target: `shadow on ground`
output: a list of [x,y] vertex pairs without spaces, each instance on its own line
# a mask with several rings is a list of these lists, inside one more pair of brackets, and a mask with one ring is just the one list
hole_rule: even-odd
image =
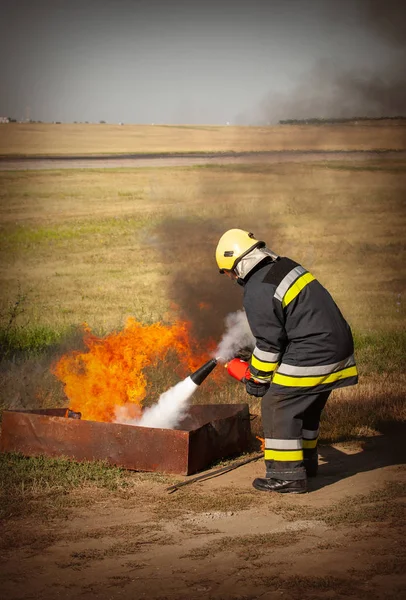
[[372,471],[383,467],[397,465],[406,463],[406,423],[386,423],[379,428],[379,435],[372,437],[357,438],[360,449],[354,453],[349,453],[333,446],[321,445],[319,449],[320,462],[318,478],[309,480],[309,491],[313,491],[327,486],[361,472]]

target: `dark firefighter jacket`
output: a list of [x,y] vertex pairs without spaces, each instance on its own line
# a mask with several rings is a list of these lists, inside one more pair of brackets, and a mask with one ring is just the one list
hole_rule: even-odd
[[244,306],[249,324],[256,341],[250,364],[250,372],[256,380],[271,381],[271,390],[275,393],[303,394],[324,391],[357,383],[357,371],[353,354],[354,350],[351,330],[331,296],[323,286],[304,268],[288,258],[282,257],[270,264],[269,259],[259,265],[246,278],[244,284]]

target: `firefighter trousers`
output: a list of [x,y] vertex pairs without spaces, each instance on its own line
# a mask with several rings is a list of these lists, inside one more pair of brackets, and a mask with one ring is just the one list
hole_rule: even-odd
[[331,391],[309,394],[298,394],[292,395],[286,394],[274,394],[271,387],[262,399],[261,410],[265,441],[265,455],[266,477],[284,480],[297,480],[306,479],[305,460],[313,459],[317,460],[317,445],[319,430],[320,417]]

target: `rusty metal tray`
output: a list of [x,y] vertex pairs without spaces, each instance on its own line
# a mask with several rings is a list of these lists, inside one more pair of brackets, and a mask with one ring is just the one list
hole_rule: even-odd
[[244,452],[249,448],[251,437],[248,404],[209,404],[190,406],[188,415],[176,429],[147,428],[122,424],[99,422],[67,418],[67,408],[24,411],[4,411],[0,441],[0,452],[20,452],[27,456],[47,455],[51,457],[64,456],[80,461],[105,460],[111,464],[134,470],[189,475],[205,469],[215,461]]

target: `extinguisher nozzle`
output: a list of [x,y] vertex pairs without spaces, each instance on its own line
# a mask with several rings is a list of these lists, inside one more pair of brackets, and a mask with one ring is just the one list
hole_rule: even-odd
[[213,358],[207,362],[193,373],[190,376],[191,380],[197,385],[200,385],[207,377],[213,370],[217,365],[217,359]]

